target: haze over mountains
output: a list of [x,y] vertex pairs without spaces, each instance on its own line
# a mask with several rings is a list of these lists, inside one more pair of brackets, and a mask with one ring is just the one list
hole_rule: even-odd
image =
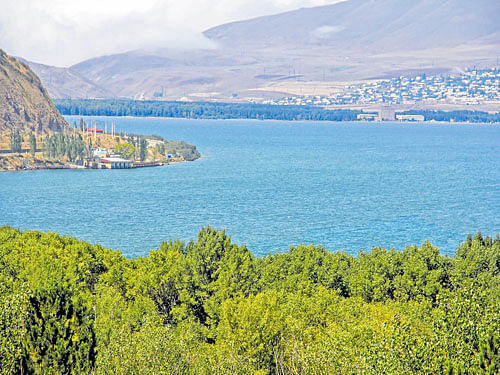
[[443,73],[474,66],[487,67],[497,66],[500,55],[500,2],[495,0],[348,0],[334,5],[309,8],[222,25],[203,32],[218,48],[179,51],[170,49],[166,46],[154,50],[132,51],[127,53],[100,57],[84,61],[69,68],[56,68],[30,63],[54,98],[74,97],[89,98],[122,97],[148,99],[189,100],[256,100],[293,94],[329,94],[349,82],[417,73]]

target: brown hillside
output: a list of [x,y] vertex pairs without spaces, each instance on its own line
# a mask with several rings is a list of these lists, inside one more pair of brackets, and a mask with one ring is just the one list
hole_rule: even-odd
[[68,125],[64,118],[60,115],[38,77],[28,66],[14,58],[7,55],[4,51],[0,50],[0,133],[7,132],[17,128],[24,132],[33,131],[39,134],[49,133],[55,131],[60,131]]

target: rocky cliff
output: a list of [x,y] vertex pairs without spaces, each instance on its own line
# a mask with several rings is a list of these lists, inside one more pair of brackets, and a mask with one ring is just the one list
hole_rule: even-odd
[[0,133],[9,132],[13,129],[18,129],[24,132],[34,131],[38,134],[50,133],[56,131],[60,131],[69,125],[57,110],[37,75],[25,64],[14,58],[7,55],[4,51],[0,50]]

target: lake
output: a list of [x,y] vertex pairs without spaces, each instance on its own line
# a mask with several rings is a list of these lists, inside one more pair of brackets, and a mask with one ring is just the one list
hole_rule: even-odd
[[[478,231],[493,236],[500,231],[500,126],[481,125],[301,122],[189,120],[187,119],[117,118],[93,118],[110,124],[113,119],[119,131],[160,135],[167,139],[183,140],[196,145],[203,157],[197,161],[161,167],[126,170],[67,170],[0,173],[0,225],[56,232],[122,251],[128,257],[143,256],[167,239],[191,240],[202,226],[209,225],[226,230],[234,242],[246,245],[257,256],[284,251],[293,243],[320,244],[331,250],[342,250],[354,254],[374,246],[401,249],[408,244],[420,244],[427,239],[451,256],[459,243],[465,240],[467,234]],[[71,123],[76,117],[66,117]]]

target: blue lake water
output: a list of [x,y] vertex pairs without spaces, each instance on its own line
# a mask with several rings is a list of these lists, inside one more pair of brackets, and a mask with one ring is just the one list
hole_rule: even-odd
[[361,249],[368,250],[373,246],[402,249],[407,244],[419,244],[428,239],[445,253],[452,254],[468,233],[479,231],[493,236],[500,231],[500,126],[479,125],[415,124],[385,124],[309,122],[185,120],[140,118],[95,118],[101,121],[115,121],[118,131],[155,134],[196,144],[204,157],[197,161],[164,167],[129,170],[69,170],[0,173],[0,225],[57,232],[123,251],[127,257],[143,256],[166,240],[195,238],[198,230],[205,225],[224,228],[236,243],[245,244],[256,256],[286,250],[291,244],[308,243],[321,244],[331,250],[343,250],[355,254]]

